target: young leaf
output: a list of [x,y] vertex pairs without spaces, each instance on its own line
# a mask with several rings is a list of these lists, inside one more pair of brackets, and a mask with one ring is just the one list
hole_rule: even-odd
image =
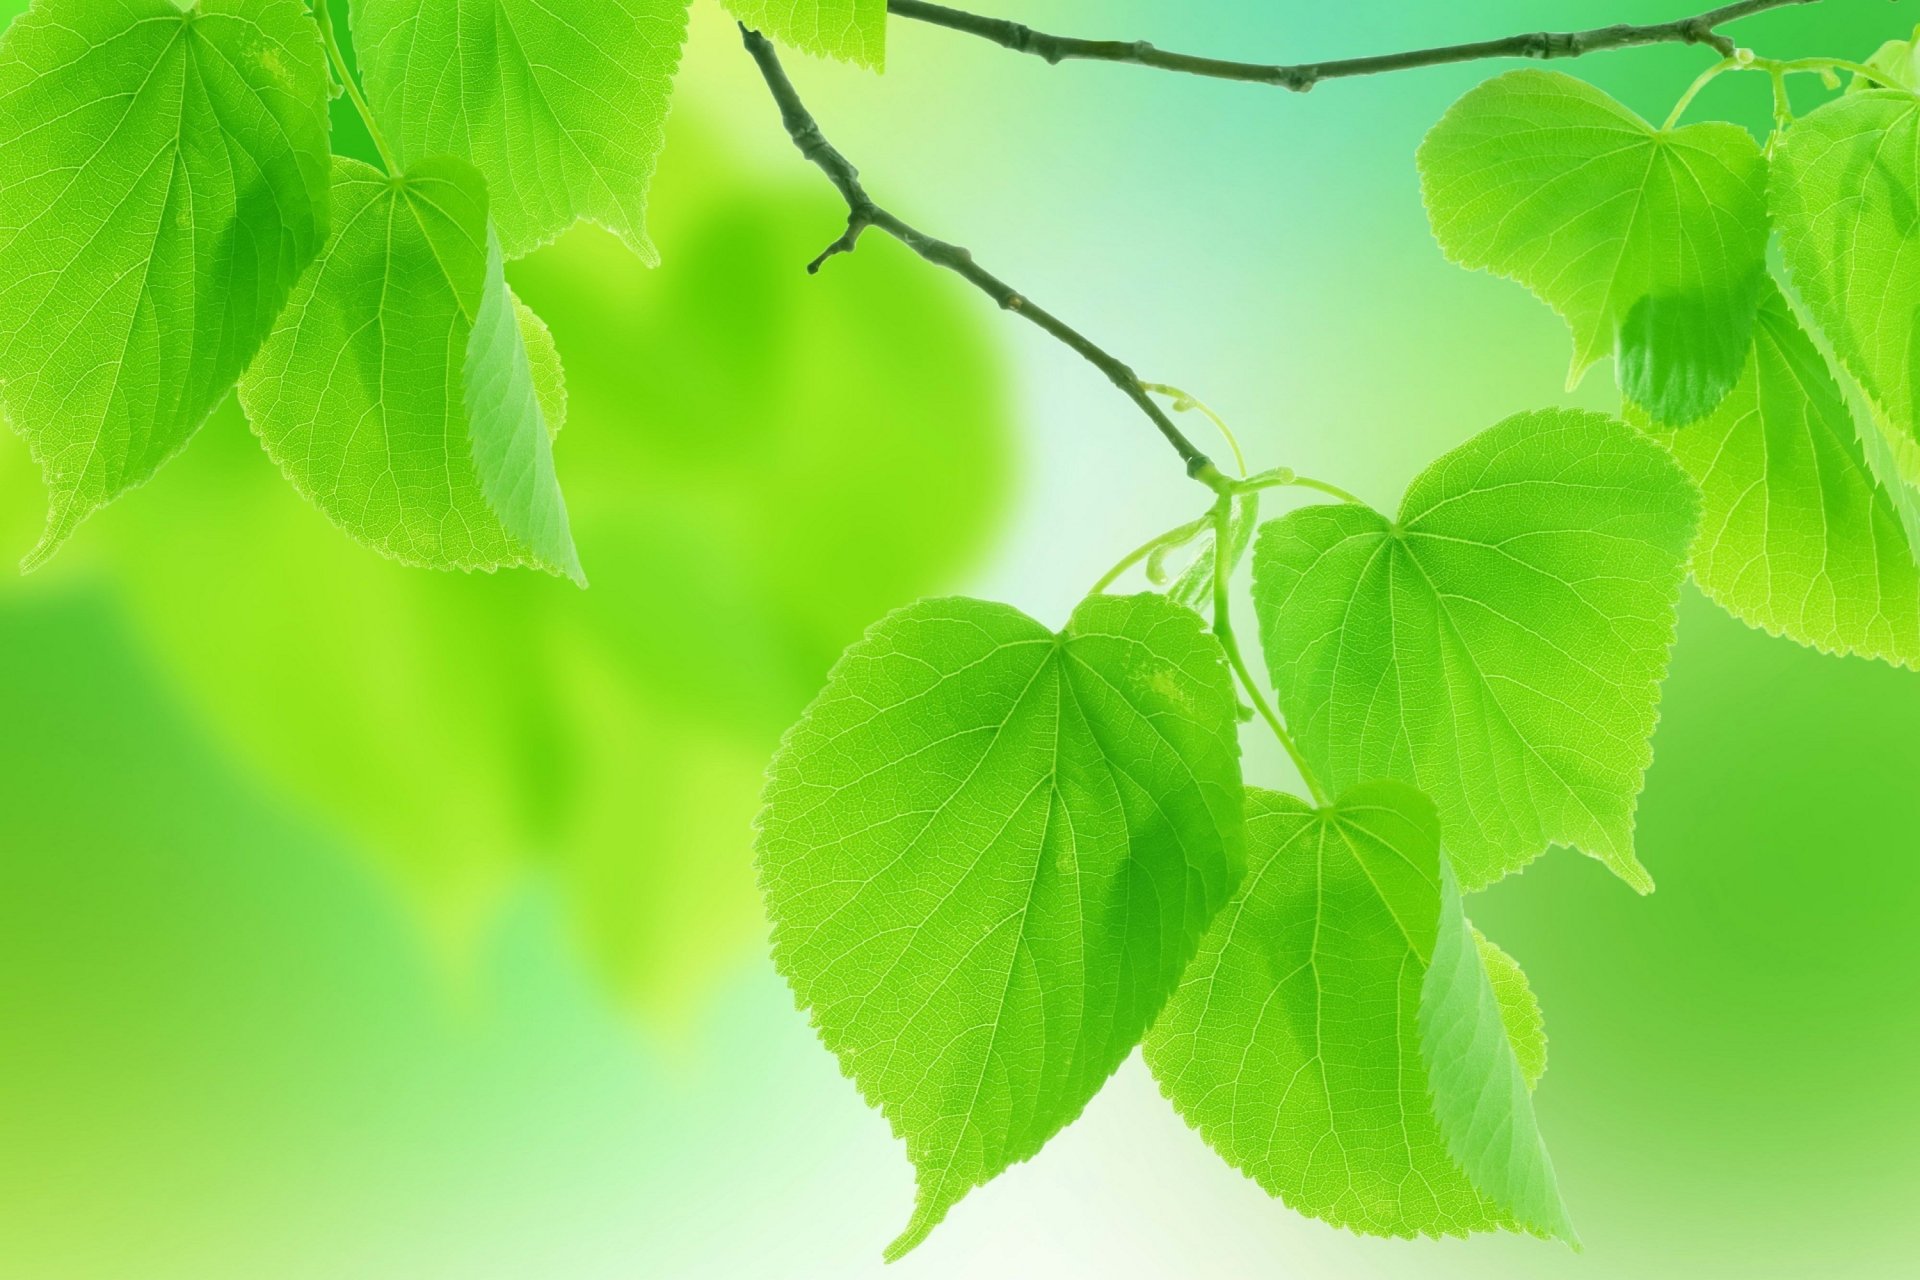
[[1824,360],[1775,288],[1770,287],[1757,319],[1748,367],[1732,394],[1706,422],[1659,436],[1702,491],[1704,516],[1691,570],[1704,593],[1742,621],[1825,652],[1868,656],[1910,666],[1920,664],[1920,571],[1894,502],[1870,470],[1850,411]]
[[462,155],[485,175],[491,195],[491,212],[507,257],[522,257],[584,217],[613,231],[649,263],[657,257],[643,225],[646,193],[661,151],[672,86],[686,32],[688,0],[596,0],[589,4],[555,4],[547,0],[353,0],[353,31],[370,98],[406,166],[435,156]]
[[1464,914],[1457,880],[1446,858],[1439,865],[1439,925],[1419,1002],[1419,1043],[1428,1068],[1434,1111],[1450,1154],[1475,1187],[1527,1229],[1577,1244],[1531,1104],[1531,1082],[1515,1050],[1507,1022],[1509,1011],[1491,981],[1475,931]]
[[1920,232],[1910,216],[1920,198],[1920,99],[1902,90],[1874,90],[1841,97],[1793,124],[1776,155],[1769,197],[1791,280],[1842,362],[1869,397],[1907,480],[1920,481],[1920,423],[1914,346],[1920,336],[1913,299],[1920,294]]
[[1591,413],[1549,410],[1514,416],[1437,461],[1410,485],[1397,521],[1352,503],[1306,507],[1263,527],[1255,551],[1255,598],[1269,667],[1284,711],[1311,766],[1335,789],[1386,776],[1412,783],[1436,801],[1453,863],[1468,888],[1480,888],[1522,867],[1552,843],[1570,844],[1596,857],[1643,893],[1652,883],[1633,852],[1633,817],[1675,626],[1675,605],[1699,510],[1694,488],[1662,448],[1614,419]]
[[1548,1048],[1542,1009],[1523,970],[1511,956],[1475,929],[1474,936],[1482,963],[1496,996],[1507,1036],[1529,1089],[1536,1087],[1546,1070]]
[[1887,41],[1862,64],[1874,72],[1874,79],[1854,74],[1847,87],[1848,94],[1866,91],[1878,87],[1896,88],[1911,91],[1920,89],[1920,52],[1916,46],[1920,39],[1920,28],[1916,28],[1914,36],[1907,39]]
[[780,42],[811,54],[842,59],[876,70],[883,68],[887,14],[886,0],[725,0],[726,7],[739,21]]
[[326,71],[318,32],[299,0],[207,0],[185,11],[172,0],[44,0],[13,23],[0,46],[0,375],[0,405],[44,472],[51,503],[44,534],[24,565],[43,563],[90,513],[147,480],[185,444],[233,386],[325,235],[328,155]]
[[774,959],[843,1066],[905,1141],[919,1177],[916,1213],[886,1254],[895,1259],[919,1243],[969,1190],[1032,1155],[1077,1114],[1139,1041],[1194,954],[1201,933],[1238,883],[1244,861],[1235,697],[1220,648],[1191,612],[1152,595],[1087,599],[1058,636],[1011,607],[964,598],[924,602],[892,614],[849,651],[772,762],[758,845],[763,895],[774,924]]
[[240,385],[243,406],[270,453],[300,491],[359,541],[404,562],[427,567],[471,570],[530,564],[583,581],[553,468],[549,430],[533,376],[535,367],[558,368],[550,354],[533,361],[501,271],[501,253],[488,225],[485,182],[470,166],[455,160],[427,161],[395,180],[356,160],[335,163],[335,234],[302,280],[277,327]]
[[[1247,801],[1248,876],[1203,938],[1199,955],[1145,1040],[1145,1059],[1176,1108],[1222,1156],[1295,1210],[1362,1233],[1456,1235],[1508,1226],[1564,1234],[1558,1203],[1523,1218],[1476,1188],[1450,1154],[1436,1115],[1420,1030],[1422,995],[1446,906],[1455,930],[1467,928],[1457,900],[1443,901],[1438,821],[1432,802],[1402,783],[1362,783],[1320,812],[1292,796],[1249,789]],[[1529,1099],[1502,1093],[1482,1121],[1531,1134],[1534,1126]],[[1547,1167],[1536,1142],[1513,1144],[1512,1158]],[[1491,1044],[1474,1052],[1512,1062],[1514,1048]]]
[[1623,390],[1663,425],[1680,425],[1702,418],[1733,387],[1742,367],[1762,275],[1767,234],[1764,159],[1750,134],[1731,124],[1714,122],[1658,131],[1606,94],[1568,75],[1523,69],[1493,79],[1464,95],[1430,133],[1418,152],[1424,196],[1435,236],[1449,257],[1468,269],[1486,269],[1526,285],[1567,320],[1576,342],[1569,387],[1597,360],[1614,353]]

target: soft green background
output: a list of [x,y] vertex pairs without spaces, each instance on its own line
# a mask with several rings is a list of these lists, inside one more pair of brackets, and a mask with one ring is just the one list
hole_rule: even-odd
[[[1188,515],[1198,498],[1141,420],[1085,367],[878,241],[809,282],[797,267],[835,231],[836,207],[791,154],[727,24],[702,0],[653,225],[666,265],[648,274],[583,234],[517,272],[574,366],[576,411],[558,450],[596,598],[516,577],[421,581],[352,547],[297,502],[228,415],[148,488],[93,521],[51,570],[0,588],[0,1268],[6,1280],[523,1280],[528,1277],[846,1277],[872,1274],[912,1200],[906,1160],[816,1042],[762,956],[744,829],[763,757],[841,642],[908,595],[957,588],[1007,598],[1053,623],[1124,548]],[[929,1276],[1905,1277],[1920,1256],[1920,675],[1822,658],[1744,630],[1690,594],[1640,819],[1640,851],[1661,889],[1642,901],[1589,861],[1560,852],[1475,903],[1478,922],[1527,966],[1546,1006],[1553,1053],[1539,1107],[1587,1253],[1521,1240],[1366,1242],[1293,1217],[1215,1159],[1162,1103],[1136,1060],[1040,1158],[973,1196],[898,1273]],[[897,25],[885,78],[797,58],[792,72],[878,192],[1159,377],[1200,392],[1235,422],[1261,466],[1285,462],[1386,503],[1428,458],[1516,409],[1611,400],[1603,372],[1566,394],[1566,331],[1517,286],[1448,268],[1427,237],[1411,155],[1424,130],[1483,67],[1324,85],[1309,95],[1019,59],[954,35]],[[1517,30],[1678,16],[1686,0],[1287,3],[1001,0],[1035,23],[1222,53],[1329,57]],[[1831,0],[1738,27],[1763,52],[1861,54],[1920,19],[1913,4]],[[1695,48],[1597,56],[1577,70],[1657,117],[1708,57]],[[0,548],[30,546],[41,498],[14,440],[0,444]],[[1764,120],[1765,81],[1727,77],[1696,108]],[[1251,775],[1286,781],[1256,742]]]

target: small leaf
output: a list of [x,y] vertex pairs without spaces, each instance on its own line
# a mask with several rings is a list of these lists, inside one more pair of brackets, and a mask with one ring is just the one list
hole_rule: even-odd
[[1704,520],[1692,563],[1693,576],[1707,596],[1746,623],[1824,652],[1867,656],[1909,666],[1920,664],[1920,572],[1896,505],[1870,469],[1849,409],[1824,360],[1775,288],[1770,288],[1754,330],[1748,366],[1736,390],[1707,421],[1676,432],[1657,433],[1702,491]]
[[492,213],[507,257],[522,257],[584,218],[608,228],[649,263],[657,257],[643,224],[647,189],[664,144],[664,128],[687,25],[688,0],[605,0],[565,4],[535,0],[353,0],[353,28],[369,96],[405,166],[438,156],[460,155],[483,173],[492,194]]
[[[1431,801],[1400,783],[1367,783],[1348,790],[1334,806],[1317,811],[1292,796],[1249,789],[1247,803],[1248,876],[1206,933],[1197,958],[1145,1041],[1145,1058],[1172,1103],[1221,1155],[1295,1210],[1362,1233],[1456,1235],[1521,1224],[1471,1182],[1450,1154],[1436,1117],[1420,1032],[1423,985],[1444,923],[1438,819]],[[1501,1103],[1524,1114],[1487,1113],[1520,1129],[1533,1127],[1530,1101],[1502,1094]],[[1449,904],[1455,930],[1465,927],[1456,896]],[[1526,1226],[1551,1231],[1552,1220],[1527,1220]]]
[[[1214,536],[1208,533],[1198,541],[1191,561],[1167,593],[1170,599],[1206,617],[1211,617],[1218,559]],[[1249,493],[1237,499],[1229,526],[1228,561],[1230,571],[1239,566],[1251,544],[1259,519],[1259,497],[1257,493]]]
[[1920,98],[1901,90],[1874,90],[1842,97],[1794,123],[1777,152],[1769,194],[1791,280],[1841,361],[1868,396],[1906,479],[1920,482],[1920,420],[1916,393],[1920,375],[1913,348],[1920,338],[1914,299],[1920,296],[1920,231],[1912,217],[1920,198]]
[[1751,136],[1737,126],[1715,122],[1659,131],[1597,88],[1555,71],[1520,70],[1492,79],[1462,97],[1428,136],[1418,153],[1424,194],[1435,236],[1449,257],[1468,269],[1486,269],[1526,285],[1567,320],[1576,342],[1569,386],[1605,355],[1617,355],[1622,389],[1662,424],[1681,425],[1709,413],[1739,377],[1763,272],[1767,232],[1764,159]]
[[[434,568],[476,570],[530,564],[583,581],[554,473],[542,394],[534,387],[534,366],[501,272],[501,256],[487,222],[485,185],[479,174],[455,159],[424,163],[397,180],[357,161],[339,159],[335,168],[335,234],[298,287],[273,335],[241,383],[241,401],[256,431],[296,488],[353,537],[405,563]],[[541,368],[557,369],[547,347],[536,342]]]
[[1569,844],[1597,857],[1642,892],[1652,887],[1633,850],[1633,818],[1675,627],[1675,607],[1699,508],[1691,483],[1661,448],[1612,418],[1574,411],[1542,411],[1513,417],[1440,459],[1410,485],[1397,521],[1352,504],[1305,507],[1263,527],[1255,551],[1255,598],[1269,667],[1284,711],[1312,768],[1336,790],[1373,778],[1401,778],[1436,800],[1453,864],[1468,888],[1480,888],[1522,867],[1552,844]]
[[1920,56],[1915,47],[1920,40],[1920,28],[1916,28],[1915,36],[1907,39],[1887,41],[1863,64],[1875,74],[1872,79],[1855,73],[1846,90],[1850,94],[1883,87],[1913,91],[1920,88]]
[[1511,956],[1475,929],[1474,936],[1483,966],[1497,998],[1507,1036],[1530,1090],[1536,1086],[1546,1070],[1548,1047],[1542,1009],[1523,970]]
[[887,9],[886,0],[725,0],[727,9],[741,22],[786,45],[811,54],[843,59],[878,71],[884,66]]
[[327,76],[318,32],[299,0],[205,0],[186,11],[172,0],[44,0],[9,26],[0,51],[0,404],[44,471],[51,502],[45,533],[24,564],[43,563],[90,513],[144,482],[181,449],[232,388],[327,232]]
[[891,614],[849,651],[772,762],[758,844],[762,889],[774,927],[774,959],[847,1072],[886,1115],[918,1170],[919,1196],[912,1222],[886,1253],[896,1259],[920,1242],[968,1191],[1034,1153],[1077,1114],[1139,1041],[1194,954],[1201,932],[1238,883],[1244,858],[1234,695],[1220,648],[1191,612],[1149,595],[1087,599],[1058,636],[1010,607],[965,598],[925,602]]
[[1531,1104],[1531,1082],[1513,1048],[1505,1009],[1484,965],[1477,934],[1465,917],[1455,876],[1443,858],[1440,868],[1441,903],[1438,934],[1420,998],[1419,1028],[1421,1050],[1428,1066],[1434,1109],[1449,1152],[1473,1184],[1528,1230],[1577,1244]]

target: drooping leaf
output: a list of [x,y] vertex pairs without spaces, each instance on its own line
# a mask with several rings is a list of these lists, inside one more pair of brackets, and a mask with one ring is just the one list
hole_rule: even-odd
[[643,223],[647,189],[663,146],[670,96],[686,32],[688,0],[595,0],[591,4],[525,0],[353,0],[354,37],[371,101],[404,165],[450,154],[466,158],[486,177],[494,220],[508,257],[527,254],[583,218],[612,230],[647,262],[657,257]]
[[1418,152],[1424,195],[1435,236],[1449,257],[1469,269],[1486,269],[1525,285],[1569,322],[1575,346],[1569,386],[1602,357],[1616,355],[1621,388],[1660,423],[1678,426],[1705,416],[1733,386],[1742,367],[1764,267],[1766,240],[1765,163],[1751,135],[1728,123],[1708,123],[1657,130],[1606,94],[1574,77],[1542,70],[1520,70],[1490,80],[1465,94],[1430,133]]
[[914,1219],[887,1252],[896,1258],[918,1244],[968,1191],[1034,1153],[1077,1114],[1139,1041],[1193,955],[1201,932],[1238,883],[1244,860],[1235,699],[1220,648],[1192,613],[1154,595],[1089,598],[1058,635],[1010,607],[968,599],[929,601],[891,614],[850,650],[771,764],[758,844],[762,890],[774,928],[774,959],[845,1069],[906,1143],[920,1183]]
[[1862,655],[1908,665],[1920,664],[1920,570],[1893,500],[1876,480],[1861,447],[1851,412],[1824,361],[1776,289],[1771,288],[1757,319],[1748,366],[1738,386],[1706,422],[1659,436],[1702,491],[1704,519],[1692,562],[1693,576],[1707,595],[1744,622],[1825,652]]
[[1434,1111],[1449,1152],[1474,1186],[1527,1229],[1578,1244],[1531,1106],[1531,1081],[1511,1039],[1508,1009],[1489,975],[1477,934],[1464,915],[1457,880],[1446,858],[1439,866],[1439,925],[1419,1002],[1419,1043],[1427,1066]]
[[1546,1071],[1548,1046],[1542,1009],[1523,970],[1511,956],[1475,929],[1474,936],[1483,966],[1497,998],[1508,1039],[1529,1089],[1535,1088]]
[[1616,420],[1592,413],[1552,410],[1516,415],[1435,462],[1410,485],[1396,521],[1359,504],[1309,506],[1263,527],[1255,551],[1255,597],[1268,663],[1284,711],[1311,766],[1336,790],[1374,778],[1399,778],[1431,796],[1439,807],[1446,845],[1465,886],[1478,889],[1518,869],[1553,844],[1570,844],[1599,859],[1642,892],[1652,883],[1633,852],[1633,818],[1674,630],[1678,592],[1698,517],[1698,499],[1686,477],[1662,448]]
[[25,564],[39,565],[95,510],[149,479],[187,441],[229,392],[325,236],[328,198],[327,80],[318,32],[299,0],[206,0],[186,10],[172,0],[44,0],[9,26],[0,53],[0,408],[28,443],[45,476],[50,504],[45,532]]
[[1771,205],[1790,279],[1844,365],[1869,398],[1905,478],[1920,482],[1920,361],[1915,360],[1915,344],[1920,342],[1920,231],[1912,217],[1920,196],[1920,99],[1902,90],[1874,90],[1841,97],[1794,123],[1776,152],[1770,189]]
[[550,437],[528,352],[489,226],[484,179],[455,159],[425,162],[397,181],[356,160],[335,161],[334,235],[297,287],[276,329],[241,383],[241,401],[256,431],[296,488],[353,537],[404,563],[431,568],[477,570],[527,564],[583,581],[552,462]]
[[[1509,1226],[1558,1233],[1565,1223],[1556,1206],[1515,1221],[1515,1208],[1490,1198],[1456,1165],[1438,1121],[1420,1032],[1422,993],[1442,925],[1443,899],[1438,819],[1431,801],[1401,783],[1361,783],[1318,812],[1296,797],[1249,789],[1247,801],[1248,877],[1207,932],[1198,956],[1145,1041],[1145,1058],[1175,1107],[1221,1155],[1295,1210],[1365,1234],[1454,1235]],[[1530,1133],[1534,1125],[1529,1099],[1500,1095],[1505,1110],[1484,1117]],[[1545,1163],[1537,1142],[1513,1145],[1513,1159]],[[1515,1047],[1494,1044],[1474,1051],[1513,1062]],[[1537,1058],[1537,1032],[1522,1028],[1526,1054]],[[1456,930],[1466,928],[1456,896],[1448,904]],[[1518,973],[1508,960],[1501,981],[1510,987]]]
[[739,21],[784,44],[814,55],[835,57],[879,71],[884,63],[887,11],[886,0],[725,0],[726,7]]

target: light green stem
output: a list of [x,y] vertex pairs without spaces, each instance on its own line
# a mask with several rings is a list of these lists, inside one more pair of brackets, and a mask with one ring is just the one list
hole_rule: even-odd
[[1232,629],[1230,581],[1233,566],[1231,548],[1232,500],[1224,495],[1215,505],[1210,515],[1214,530],[1215,569],[1213,586],[1214,606],[1213,630],[1235,674],[1256,711],[1267,724],[1289,757],[1317,805],[1325,806],[1329,799],[1278,713],[1261,690],[1240,649]]
[[1200,412],[1214,424],[1228,445],[1234,457],[1239,475],[1244,477],[1248,470],[1246,458],[1234,433],[1221,416],[1196,397],[1174,386],[1160,383],[1143,383],[1144,390],[1172,399],[1176,413],[1192,410]]
[[1162,550],[1177,547],[1189,541],[1207,528],[1211,518],[1209,514],[1162,534],[1139,546],[1106,573],[1092,589],[1090,594],[1096,595],[1104,593],[1124,574]]
[[346,61],[338,39],[328,0],[314,0],[313,15],[320,29],[324,45],[342,88],[354,105],[369,134],[389,177],[398,175],[401,170],[374,118],[370,105],[364,97]]

